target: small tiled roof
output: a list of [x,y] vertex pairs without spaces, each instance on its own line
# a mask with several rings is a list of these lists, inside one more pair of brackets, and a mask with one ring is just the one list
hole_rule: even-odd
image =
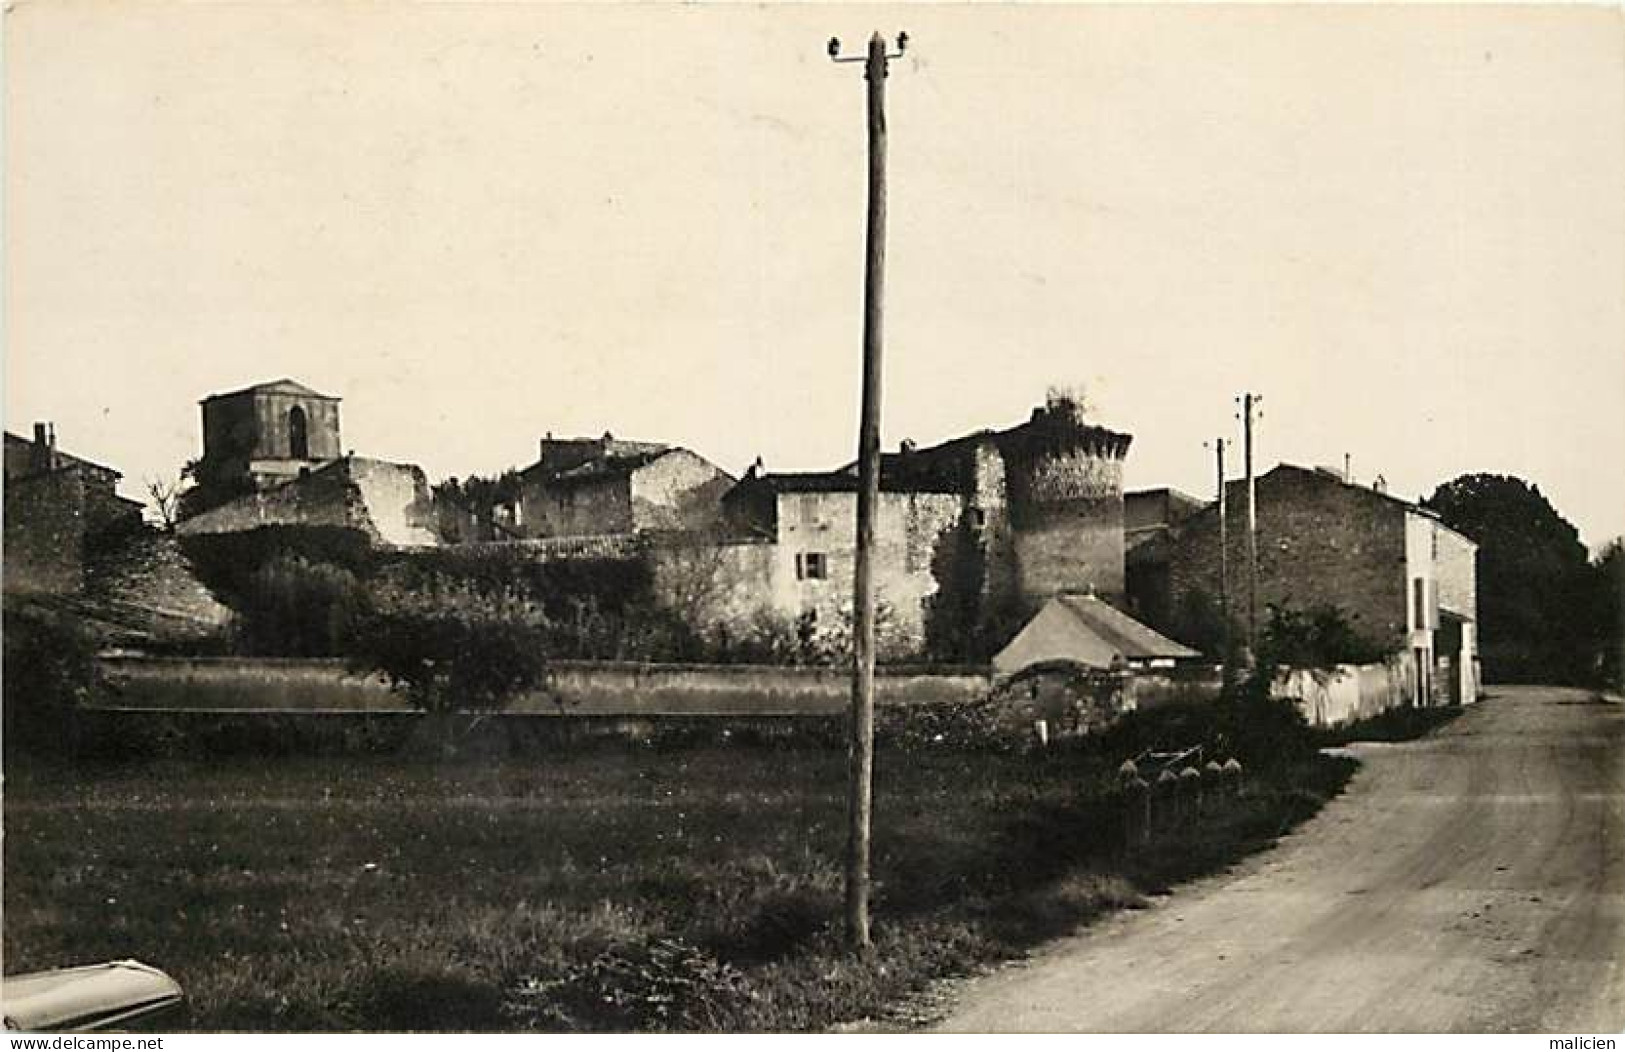
[[613,455],[595,458],[573,467],[553,474],[548,480],[549,485],[566,485],[627,477],[638,469],[672,452],[672,448],[659,448],[634,453]]
[[280,394],[314,398],[330,401],[339,401],[339,398],[319,393],[306,386],[288,378],[258,384],[232,391],[210,395],[201,401],[207,402],[213,400],[240,396],[246,394]]
[[1055,601],[1068,611],[1083,627],[1119,650],[1130,660],[1201,657],[1199,652],[1164,636],[1093,595],[1066,593],[1056,596]]

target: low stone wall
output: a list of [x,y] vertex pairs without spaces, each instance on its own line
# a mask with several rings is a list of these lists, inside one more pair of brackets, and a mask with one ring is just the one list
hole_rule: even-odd
[[110,693],[103,707],[211,711],[314,712],[395,712],[411,710],[381,678],[351,675],[342,661],[291,659],[217,657],[103,657],[101,666],[108,675]]
[[[508,711],[519,715],[676,716],[737,715],[815,715],[844,713],[850,701],[850,672],[840,668],[563,662],[554,666],[549,687],[519,699]],[[103,659],[113,688],[106,708],[291,712],[388,712],[408,709],[380,678],[350,674],[341,660],[116,657]],[[884,706],[975,701],[989,693],[991,674],[971,668],[882,669],[876,676],[876,704]]]
[[825,715],[740,716],[723,719],[708,716],[588,715],[566,719],[542,718],[513,713],[460,717],[448,727],[418,712],[125,709],[97,708],[81,712],[73,753],[79,757],[117,759],[391,755],[439,756],[448,744],[463,756],[537,756],[562,746],[577,748],[600,742],[615,748],[630,742],[652,745],[739,744],[841,747],[844,741],[844,719]]
[[1413,665],[1408,655],[1402,655],[1386,663],[1365,665],[1341,665],[1331,670],[1293,669],[1280,674],[1273,687],[1275,697],[1297,698],[1302,713],[1313,727],[1333,727],[1373,717],[1387,710],[1410,702],[1414,675]]
[[1200,665],[1165,669],[1152,669],[1136,670],[1129,674],[1129,697],[1134,709],[1152,709],[1165,705],[1183,702],[1217,700],[1223,685],[1223,672],[1219,666]]

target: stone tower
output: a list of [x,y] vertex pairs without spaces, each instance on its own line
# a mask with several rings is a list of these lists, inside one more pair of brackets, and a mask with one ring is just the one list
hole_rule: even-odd
[[321,394],[287,378],[205,398],[201,403],[204,451],[196,472],[198,484],[223,494],[237,494],[270,488],[340,457],[339,398]]
[[1092,592],[1115,603],[1124,597],[1123,463],[1132,437],[1085,422],[1073,406],[1060,405],[1036,409],[1029,423],[1000,436],[1014,560],[1020,594],[1031,604],[1063,592]]

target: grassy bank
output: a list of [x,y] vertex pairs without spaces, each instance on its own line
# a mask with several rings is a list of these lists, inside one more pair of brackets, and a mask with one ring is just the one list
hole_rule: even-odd
[[1184,878],[1222,867],[1310,815],[1348,777],[1350,762],[1320,757],[1211,806],[1203,821],[1161,830],[1151,844],[1125,857],[1116,809],[1104,802],[1113,760],[1076,753],[1030,756],[882,749],[877,766],[875,955],[859,960],[841,949],[838,929],[845,770],[841,752],[809,747],[643,747],[601,744],[546,758],[438,764],[391,758],[281,759],[249,763],[148,762],[71,771],[9,770],[5,798],[5,958],[8,973],[130,955],[171,970],[189,993],[185,1014],[163,1025],[199,1029],[804,1029],[879,1013],[928,981],[1004,957]]

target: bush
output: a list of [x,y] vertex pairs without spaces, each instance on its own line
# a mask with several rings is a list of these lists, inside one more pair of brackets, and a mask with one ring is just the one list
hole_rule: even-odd
[[1106,756],[1126,758],[1147,751],[1169,751],[1202,746],[1208,759],[1237,758],[1247,769],[1264,773],[1278,772],[1302,761],[1317,749],[1316,739],[1294,700],[1270,697],[1262,669],[1253,678],[1226,689],[1216,701],[1182,702],[1129,713],[1100,735],[1093,746]]
[[250,653],[304,657],[342,656],[354,630],[354,623],[365,602],[365,589],[351,570],[338,565],[287,553],[277,555],[254,572],[241,603],[239,642]]
[[614,947],[581,964],[570,967],[560,978],[529,978],[514,988],[507,1005],[507,1015],[526,1029],[585,1031],[719,1031],[733,1028],[741,1008],[754,996],[741,971],[681,939],[658,938],[639,945]]
[[1297,668],[1326,669],[1342,664],[1374,664],[1387,660],[1394,653],[1394,647],[1372,640],[1356,629],[1340,609],[1332,605],[1322,604],[1300,611],[1284,605],[1271,604],[1268,608],[1268,621],[1261,634],[1258,657],[1260,666],[1281,665]]
[[15,603],[8,599],[3,614],[3,738],[7,756],[34,755],[52,759],[70,758],[77,748],[80,706],[98,688],[101,682],[94,641],[77,618],[43,608]]
[[358,619],[352,650],[352,666],[359,672],[380,672],[407,701],[422,711],[439,714],[502,709],[518,696],[544,684],[548,671],[549,621],[535,605],[511,592],[482,592],[464,583],[434,580],[415,590],[381,588]]

